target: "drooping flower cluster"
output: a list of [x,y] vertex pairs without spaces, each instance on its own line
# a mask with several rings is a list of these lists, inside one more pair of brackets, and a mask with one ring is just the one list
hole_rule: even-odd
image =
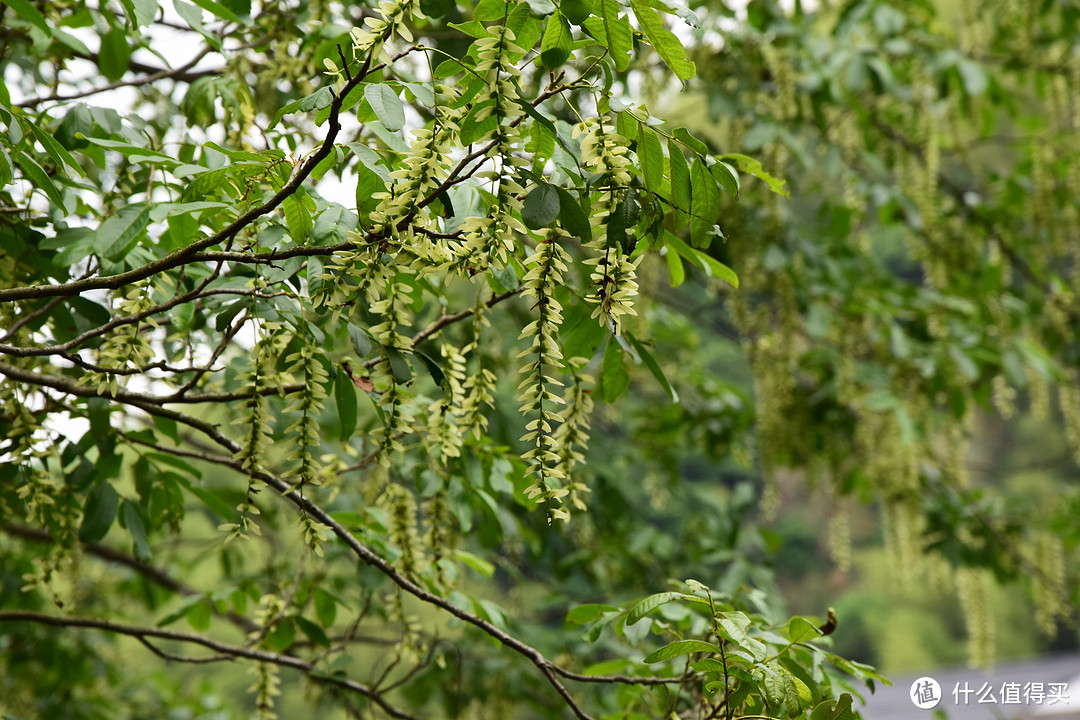
[[351,32],[354,58],[362,63],[371,54],[372,62],[390,59],[385,57],[384,44],[396,35],[410,43],[413,38],[406,22],[421,13],[419,0],[399,0],[395,2],[388,0],[379,3],[379,17],[365,17],[364,28],[354,28]]
[[488,420],[483,411],[484,407],[494,408],[493,392],[497,379],[496,375],[484,365],[484,359],[479,349],[479,341],[483,329],[491,324],[484,312],[482,305],[476,305],[473,316],[472,340],[462,350],[462,355],[475,351],[477,370],[465,380],[462,387],[464,393],[460,413],[462,426],[465,433],[471,432],[478,441],[487,429]]
[[[564,421],[555,431],[554,438],[559,458],[555,468],[562,474],[571,504],[576,510],[585,511],[587,507],[583,496],[591,490],[574,473],[575,466],[585,463],[583,451],[589,441],[590,420],[594,405],[591,390],[586,389],[585,385],[593,383],[593,378],[588,375],[574,373],[566,395],[566,409],[563,413]],[[571,360],[582,360],[582,358],[573,358]]]
[[[599,255],[584,260],[585,264],[593,267],[590,276],[592,290],[584,297],[587,301],[596,305],[591,317],[597,318],[616,335],[620,333],[619,321],[623,315],[637,315],[633,307],[633,298],[637,295],[636,270],[642,256],[632,259],[628,256],[619,239],[608,237],[607,229],[611,214],[620,208],[620,202],[627,202],[627,188],[631,180],[628,141],[607,125],[607,117],[596,120],[590,120],[577,125],[574,130],[575,136],[584,135],[581,143],[583,164],[602,177],[597,199],[592,206],[593,239],[587,246]],[[629,236],[633,229],[623,228]]]
[[325,359],[325,352],[317,345],[304,342],[300,349],[286,356],[285,361],[289,364],[291,373],[300,380],[302,387],[285,397],[291,403],[286,409],[286,413],[299,413],[299,417],[286,430],[287,434],[295,437],[295,447],[287,454],[286,459],[297,464],[295,472],[297,479],[294,487],[317,483],[319,464],[315,454],[320,444],[319,416],[327,395],[325,388],[329,378],[321,359]]
[[559,243],[559,233],[551,232],[526,261],[527,272],[521,283],[526,287],[523,296],[533,301],[538,317],[524,328],[519,338],[531,340],[530,347],[518,356],[531,358],[521,369],[524,378],[519,385],[520,412],[531,419],[526,426],[527,432],[520,440],[534,446],[523,455],[536,481],[525,492],[529,498],[546,504],[549,524],[555,519],[569,520],[569,515],[565,509],[558,507],[568,492],[566,488],[553,485],[563,479],[563,472],[558,467],[559,459],[557,442],[553,432],[553,424],[564,420],[555,408],[566,403],[553,389],[564,385],[549,374],[562,366],[562,355],[557,342],[558,328],[562,321],[562,307],[555,297],[555,289],[561,285],[570,259]]
[[456,249],[456,266],[474,273],[484,269],[494,260],[504,264],[515,249],[514,233],[525,233],[525,228],[515,213],[520,213],[522,206],[520,197],[525,191],[514,177],[515,169],[529,163],[514,152],[522,143],[517,121],[524,112],[519,104],[516,83],[521,71],[513,64],[513,58],[525,52],[514,43],[514,32],[505,26],[490,28],[493,37],[477,39],[478,60],[475,72],[485,78],[485,86],[476,101],[475,121],[479,123],[494,117],[493,127],[477,141],[492,144],[486,153],[492,168],[477,173],[477,177],[491,180],[492,202],[487,216],[467,218],[461,228],[464,238]]
[[462,410],[462,403],[464,392],[463,383],[466,378],[465,356],[449,343],[442,343],[441,354],[444,359],[445,397],[435,400],[429,405],[428,436],[433,455],[439,459],[439,464],[445,468],[451,458],[460,457],[466,429],[459,420]]
[[[386,231],[393,235],[398,245],[406,249],[415,257],[414,264],[418,271],[450,262],[451,252],[445,241],[433,242],[429,234],[417,233],[417,229],[428,226],[432,218],[431,204],[420,206],[439,186],[450,170],[449,165],[457,134],[460,110],[440,104],[435,110],[436,120],[433,128],[414,129],[410,154],[404,158],[402,167],[389,173],[393,183],[383,192],[375,193],[373,197],[379,200],[379,205],[370,214],[374,232]],[[440,85],[436,90],[444,101],[452,100],[456,91]]]
[[[156,353],[141,331],[142,322],[157,328],[157,322],[152,316],[143,321],[127,322],[119,325],[105,336],[105,340],[97,352],[99,365],[121,371],[131,368],[142,369],[154,359]],[[134,285],[128,287],[119,304],[119,311],[122,317],[134,317],[155,306],[151,296],[151,285],[144,286]],[[96,382],[98,393],[115,394],[118,388],[118,375],[111,372],[96,372],[90,377],[90,382]]]

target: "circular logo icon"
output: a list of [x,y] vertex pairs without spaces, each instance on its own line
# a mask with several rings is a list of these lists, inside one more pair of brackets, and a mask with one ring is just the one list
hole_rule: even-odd
[[932,677],[921,677],[913,682],[910,691],[910,696],[914,705],[921,709],[931,709],[937,706],[941,700],[941,688],[938,682]]

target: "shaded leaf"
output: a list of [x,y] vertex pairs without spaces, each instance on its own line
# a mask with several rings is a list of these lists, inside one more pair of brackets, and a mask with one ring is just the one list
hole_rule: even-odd
[[96,543],[105,537],[115,520],[120,499],[111,483],[102,481],[96,484],[88,494],[83,509],[83,517],[79,532],[79,541],[86,543]]
[[339,370],[335,377],[334,393],[340,428],[339,439],[344,442],[350,438],[356,430],[358,406],[355,385],[345,370]]
[[601,396],[605,402],[612,403],[629,387],[629,376],[625,368],[623,352],[617,343],[609,342],[604,352],[601,374]]
[[651,44],[667,66],[671,69],[680,80],[687,80],[695,75],[696,69],[694,62],[688,58],[682,43],[672,32],[667,29],[661,16],[648,4],[639,0],[632,0],[631,5],[641,28]]
[[554,186],[544,182],[539,182],[536,186],[524,199],[521,212],[522,220],[528,228],[536,230],[549,226],[559,217],[561,205],[558,189]]
[[573,47],[571,30],[569,24],[562,13],[557,12],[549,16],[541,42],[541,48],[540,61],[543,66],[550,69],[558,68],[566,62],[569,57]]
[[404,105],[397,92],[387,84],[370,84],[365,86],[364,93],[365,97],[378,118],[385,128],[391,132],[395,132],[401,129],[405,123]]
[[720,647],[712,643],[696,640],[679,640],[671,643],[655,651],[643,659],[643,663],[654,663],[680,656],[699,652],[720,653]]

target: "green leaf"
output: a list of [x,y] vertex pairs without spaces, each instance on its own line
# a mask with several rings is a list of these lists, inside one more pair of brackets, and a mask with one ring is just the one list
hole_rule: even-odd
[[586,624],[597,621],[607,614],[617,612],[618,608],[610,605],[589,603],[577,606],[569,610],[566,617],[566,622],[572,624]]
[[614,61],[616,70],[620,72],[626,71],[630,64],[633,47],[633,33],[630,25],[626,17],[620,17],[619,12],[620,6],[616,0],[598,0],[599,10],[599,17],[593,16],[583,21],[582,27],[601,43],[607,47]]
[[634,604],[627,613],[625,625],[633,625],[654,609],[664,604],[684,597],[684,594],[679,592],[666,592],[655,594],[645,598]]
[[36,139],[43,146],[47,153],[57,165],[64,165],[81,177],[85,178],[86,174],[74,158],[51,134],[46,132],[33,123],[28,121],[27,125]]
[[103,481],[96,484],[88,494],[83,509],[83,517],[79,532],[79,541],[85,543],[96,543],[105,537],[116,517],[119,500],[119,496],[111,484]]
[[642,122],[640,129],[638,149],[637,153],[641,166],[645,187],[652,192],[659,192],[663,183],[664,159],[662,145],[658,134]]
[[211,603],[208,598],[202,597],[196,602],[189,606],[185,614],[187,621],[192,628],[199,631],[206,631],[210,626],[212,607]]
[[788,638],[794,642],[801,642],[821,636],[821,632],[818,627],[802,616],[794,616],[789,621],[787,627]]
[[409,144],[404,141],[399,133],[390,131],[380,122],[373,122],[367,126],[385,145],[389,149],[403,155],[408,155],[411,151]]
[[143,162],[148,161],[158,163],[165,163],[171,166],[179,165],[175,157],[149,148],[134,146],[124,142],[94,137],[88,137],[80,133],[77,137],[95,145],[118,152],[128,157],[131,162]]
[[651,664],[676,657],[701,652],[720,653],[720,647],[712,643],[696,640],[680,640],[668,644],[645,657],[643,662]]
[[29,0],[6,0],[5,4],[13,10],[16,15],[38,28],[48,37],[52,37],[52,32],[45,18]]
[[159,7],[158,0],[131,0],[131,6],[134,10],[134,17],[129,16],[128,18],[136,29],[144,26],[148,26],[154,23]]
[[365,86],[364,93],[365,97],[378,118],[385,128],[391,132],[395,132],[401,129],[405,123],[404,105],[397,92],[387,84],[370,84]]
[[691,180],[694,190],[691,205],[691,216],[690,220],[691,236],[691,242],[694,247],[701,248],[708,247],[712,240],[712,229],[716,222],[719,212],[719,194],[714,177],[708,170],[702,158],[695,157],[691,166]]
[[180,439],[177,422],[173,418],[162,417],[155,415],[153,418],[154,425],[161,433],[173,440],[176,444],[180,445]]
[[560,214],[561,203],[558,188],[545,182],[539,182],[533,190],[525,197],[521,211],[522,222],[529,228],[535,230],[551,226]]
[[100,256],[113,261],[123,258],[134,244],[139,236],[147,227],[150,221],[151,206],[140,203],[122,208],[118,214],[105,220],[97,231],[93,246],[94,252]]
[[[333,93],[329,86],[325,86],[320,88],[315,92],[299,101],[295,108],[302,112],[308,112],[312,110],[317,110],[330,105],[333,101]],[[291,105],[279,110],[279,115],[284,114]]]
[[352,380],[344,370],[339,369],[335,377],[334,393],[340,427],[339,440],[343,442],[347,441],[356,430],[358,405],[355,386]]
[[501,288],[498,292],[510,292],[517,288],[520,282],[515,269],[512,264],[508,264],[503,268],[499,270],[491,269],[491,279]]
[[607,220],[607,246],[612,247],[618,245],[627,256],[632,252],[636,242],[636,238],[628,233],[637,223],[640,216],[640,205],[636,188],[630,188],[609,214]]
[[153,557],[147,542],[146,528],[140,508],[130,500],[124,499],[122,503],[121,517],[125,528],[133,540],[133,549],[135,557],[142,562],[148,562]]
[[493,564],[474,554],[464,550],[457,549],[453,551],[453,556],[467,566],[471,568],[485,577],[490,578],[494,576],[495,568]]
[[582,209],[581,205],[570,192],[558,187],[560,201],[559,220],[564,230],[571,235],[580,239],[584,244],[592,240],[591,224],[587,213]]
[[415,349],[412,354],[419,359],[429,374],[438,386],[447,391],[448,387],[445,373],[438,363],[430,356],[423,352]]
[[234,516],[234,507],[216,494],[197,484],[184,477],[179,477],[178,481],[181,485],[197,498],[220,519],[224,521],[231,520]]
[[718,161],[710,167],[710,170],[716,180],[722,188],[737,198],[739,196],[740,184],[737,172],[729,165],[722,161]]
[[483,22],[492,22],[503,18],[507,12],[506,0],[481,0],[475,7],[473,17],[475,20]]
[[[667,379],[654,357],[642,343],[632,334],[627,332],[626,337],[637,353],[646,367],[669,396],[673,402],[679,402],[678,395]],[[669,254],[676,254],[669,249]]]
[[389,363],[395,382],[402,384],[409,382],[412,378],[412,372],[411,367],[408,361],[400,351],[383,345],[383,351]]
[[541,42],[540,62],[545,68],[555,69],[563,65],[568,59],[573,48],[572,33],[569,24],[564,16],[559,11],[549,17]]
[[24,176],[29,179],[34,188],[44,192],[54,207],[60,208],[64,206],[63,198],[60,192],[46,172],[30,157],[17,150],[12,150],[12,157],[23,172]]
[[296,625],[291,618],[283,618],[273,625],[272,629],[266,634],[264,641],[269,648],[278,652],[283,652],[293,645],[295,638]]
[[328,628],[332,626],[335,621],[338,603],[336,599],[329,593],[321,588],[316,587],[313,594],[316,616],[322,626]]
[[301,631],[313,644],[325,647],[330,647],[330,641],[325,632],[316,624],[301,616],[296,616],[295,620]]
[[559,9],[570,22],[576,25],[580,25],[595,11],[594,0],[561,0],[559,4]]
[[987,89],[989,85],[988,75],[982,65],[974,61],[965,58],[960,60],[956,66],[958,72],[963,82],[966,91],[969,95],[974,96],[983,94]]
[[733,162],[739,171],[753,176],[765,182],[772,191],[785,197],[789,197],[790,193],[785,188],[786,181],[776,178],[764,170],[760,162],[748,156],[737,153],[729,153],[718,157],[720,160]]
[[685,273],[681,258],[677,252],[669,249],[665,254],[665,257],[669,272],[669,283],[672,288],[678,287],[685,281]]
[[103,75],[110,80],[117,81],[127,72],[131,53],[126,34],[122,29],[116,28],[101,36],[101,43],[98,58],[99,67]]
[[667,29],[662,18],[654,9],[640,0],[631,0],[631,5],[642,30],[653,47],[665,63],[675,74],[681,80],[687,80],[695,75],[696,69],[694,62],[688,59],[685,49],[676,36]]
[[579,322],[570,327],[564,326],[561,330],[563,337],[562,345],[564,354],[566,358],[582,357],[588,359],[593,357],[608,334],[608,329],[598,323],[593,319],[588,317],[588,310],[583,319]]
[[619,345],[615,342],[609,342],[605,349],[602,362],[600,391],[602,399],[609,404],[614,402],[629,386],[629,376],[625,368],[623,352]]
[[299,110],[301,105],[307,98],[294,101],[286,105],[279,108],[271,122],[268,129],[274,129],[280,121],[284,115],[291,114]]
[[313,222],[310,213],[304,203],[295,193],[285,198],[282,203],[282,207],[291,238],[298,245],[308,245],[310,239]]
[[692,194],[689,168],[680,145],[673,140],[669,139],[667,144],[670,166],[671,192],[671,201],[675,208],[675,223],[677,227],[683,227],[687,224],[692,204]]
[[420,0],[420,6],[421,10],[427,17],[434,18],[440,18],[447,14],[450,10],[454,8],[456,3],[452,0]]
[[845,716],[845,712],[850,716],[850,711],[853,701],[852,696],[848,693],[843,693],[838,699],[834,700],[831,699],[823,701],[816,706],[810,716],[811,720],[837,720]]
[[759,640],[750,637],[746,631],[751,621],[744,613],[738,611],[717,614],[716,622],[721,634],[726,638],[748,652],[758,662],[763,661],[768,655],[766,645]]
[[238,16],[226,6],[214,0],[192,0],[195,4],[214,15],[225,20],[232,22],[244,24]]
[[699,157],[703,158],[709,156],[709,150],[707,145],[699,139],[691,134],[686,128],[680,127],[676,127],[672,133],[673,137],[693,152]]
[[693,249],[692,251],[705,267],[707,273],[724,281],[736,288],[740,287],[737,274],[732,269],[701,250]]
[[190,595],[183,598],[179,607],[174,611],[168,614],[156,623],[156,627],[165,627],[188,615],[191,611],[193,606],[202,603],[207,602],[207,598],[202,595]]

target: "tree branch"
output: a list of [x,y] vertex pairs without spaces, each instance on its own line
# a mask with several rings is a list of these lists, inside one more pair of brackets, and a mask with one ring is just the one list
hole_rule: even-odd
[[[191,60],[175,70],[162,69],[145,76],[130,80],[114,82],[99,88],[95,88],[66,95],[55,94],[43,97],[31,98],[18,103],[18,107],[27,108],[33,107],[46,102],[65,101],[83,98],[124,87],[136,87],[153,83],[163,79],[174,78],[185,74],[212,51],[210,47],[205,47]],[[136,63],[129,63],[129,67],[134,65]]]
[[[140,561],[111,547],[95,543],[85,543],[81,545],[83,551],[108,562],[129,568],[153,583],[172,592],[184,596],[204,595],[205,594],[180,582],[161,569]],[[52,543],[53,539],[46,530],[9,524],[0,526],[0,531],[13,537],[35,542]],[[212,603],[212,612],[227,620],[246,633],[257,632],[261,627],[249,619],[230,610],[221,614]]]
[[0,622],[25,622],[67,628],[72,627],[93,629],[111,632],[136,638],[145,645],[149,638],[153,638],[199,645],[219,654],[209,659],[182,658],[150,648],[157,654],[167,658],[188,662],[203,662],[241,658],[272,664],[297,670],[305,674],[312,682],[334,686],[352,691],[366,696],[392,717],[404,720],[419,720],[414,716],[391,705],[377,692],[363,684],[337,676],[321,673],[314,665],[299,658],[266,651],[223,643],[201,635],[159,628],[136,626],[96,618],[64,617],[34,611],[0,610]]
[[[0,302],[43,297],[71,296],[95,289],[115,289],[188,263],[200,251],[231,239],[258,218],[274,210],[297,191],[319,163],[329,156],[334,147],[334,142],[341,129],[340,114],[344,98],[363,81],[372,69],[370,54],[360,72],[335,95],[330,105],[329,128],[321,145],[304,163],[295,170],[287,183],[268,200],[244,213],[226,227],[210,236],[196,241],[161,258],[129,271],[113,275],[96,277],[57,285],[38,285],[0,289]],[[409,47],[395,57],[400,57],[412,51]]]

